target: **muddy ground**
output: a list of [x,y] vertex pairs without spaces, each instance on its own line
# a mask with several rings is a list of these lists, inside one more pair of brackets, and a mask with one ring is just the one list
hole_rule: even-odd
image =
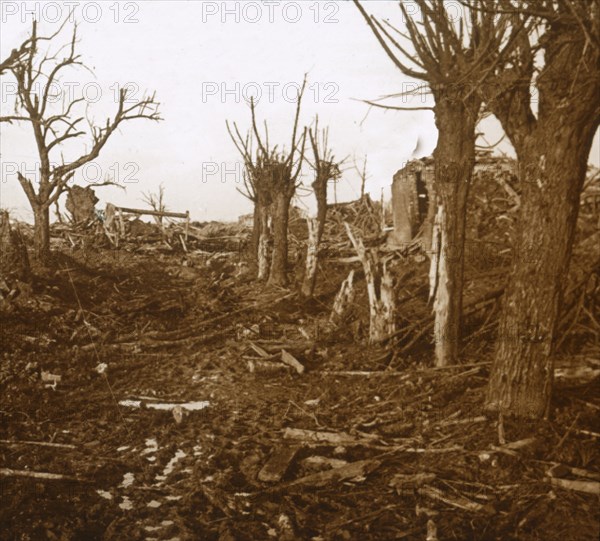
[[[360,322],[331,334],[325,324],[339,280],[321,277],[318,298],[304,303],[290,290],[267,290],[256,284],[234,257],[182,264],[182,257],[158,252],[143,254],[109,249],[57,254],[54,271],[36,271],[31,291],[1,313],[0,496],[0,539],[5,540],[398,540],[598,540],[600,508],[597,495],[555,486],[549,470],[557,463],[553,476],[571,480],[599,480],[600,454],[596,437],[585,432],[600,433],[598,381],[577,385],[558,381],[553,419],[529,426],[487,417],[482,407],[490,360],[489,348],[476,347],[477,354],[465,353],[464,366],[433,371],[431,350],[407,358],[383,347],[367,347]],[[279,481],[260,481],[260,473],[273,454],[287,454]],[[302,374],[277,362],[283,348],[306,367]],[[157,403],[181,404],[202,402],[192,411],[154,409]],[[37,479],[21,472],[41,472],[64,475],[65,479]],[[322,440],[291,429],[337,433]],[[61,376],[55,383],[43,381],[42,372]]]

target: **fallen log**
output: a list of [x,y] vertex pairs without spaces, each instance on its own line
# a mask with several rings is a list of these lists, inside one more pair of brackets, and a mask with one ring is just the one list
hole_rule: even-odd
[[345,432],[332,432],[308,430],[288,427],[284,430],[283,439],[291,439],[298,440],[309,443],[325,443],[333,445],[359,445],[363,443],[370,443],[379,437],[374,435],[370,437],[357,438]]
[[33,478],[43,480],[63,480],[85,482],[83,479],[76,477],[60,474],[44,472],[39,472],[27,470],[17,470],[9,468],[0,468],[0,476],[11,477],[22,477]]
[[439,489],[429,486],[425,486],[422,488],[418,489],[418,493],[431,499],[440,501],[448,505],[467,511],[476,512],[481,511],[484,507],[484,505],[472,501],[461,495],[456,495],[452,497],[446,495]]
[[596,481],[569,480],[560,478],[549,477],[545,479],[553,486],[569,490],[596,495],[600,495],[600,483]]
[[322,487],[332,483],[359,478],[363,478],[381,465],[381,461],[375,460],[362,460],[345,465],[340,467],[306,476],[291,482],[285,488],[298,486],[307,487]]
[[76,449],[76,446],[71,444],[64,444],[48,442],[34,441],[24,440],[18,441],[4,440],[0,440],[0,444],[15,446],[30,445],[48,447],[57,448],[72,449]]

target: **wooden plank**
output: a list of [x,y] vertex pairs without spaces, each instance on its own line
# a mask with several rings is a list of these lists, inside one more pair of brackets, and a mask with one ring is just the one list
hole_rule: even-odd
[[116,209],[121,212],[132,214],[147,215],[161,217],[169,217],[186,219],[189,218],[189,210],[184,213],[180,213],[165,211],[157,211],[146,209],[136,209],[132,208],[122,207],[115,206]]
[[298,374],[303,374],[305,368],[294,356],[289,353],[283,348],[281,351],[281,359],[283,363],[295,369]]
[[258,474],[258,480],[262,482],[279,482],[288,470],[291,463],[299,451],[300,447],[296,446],[290,447],[278,447],[274,449],[270,457]]

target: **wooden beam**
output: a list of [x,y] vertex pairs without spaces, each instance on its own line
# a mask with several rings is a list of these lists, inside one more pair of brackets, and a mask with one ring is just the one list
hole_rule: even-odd
[[122,207],[114,207],[118,210],[125,213],[144,215],[148,215],[162,217],[169,217],[176,218],[189,219],[189,210],[184,213],[179,213],[164,211],[157,211],[146,209],[137,209]]

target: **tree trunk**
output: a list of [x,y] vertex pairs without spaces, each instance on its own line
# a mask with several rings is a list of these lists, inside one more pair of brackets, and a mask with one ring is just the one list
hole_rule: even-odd
[[50,254],[49,208],[44,206],[39,206],[33,209],[34,213],[34,254],[37,261],[41,263],[47,262]]
[[303,282],[301,288],[301,294],[305,297],[312,297],[316,283],[316,278],[318,266],[318,251],[319,247],[318,228],[319,230],[318,218],[308,218],[307,221],[308,232],[307,249],[305,271]]
[[270,261],[269,256],[269,246],[271,237],[269,223],[269,209],[267,206],[261,205],[258,212],[258,232],[258,244],[256,258],[257,256],[257,278],[260,280],[267,280],[269,276],[269,266]]
[[255,200],[254,203],[252,237],[251,235],[250,252],[249,257],[251,266],[255,272],[257,271],[258,263],[258,258],[259,246],[261,230],[261,215],[260,206],[258,200]]
[[274,195],[272,219],[273,227],[273,253],[268,284],[283,287],[287,285],[288,234],[289,207],[291,199],[283,190],[278,192]]
[[[580,20],[563,11],[559,20],[549,25],[542,40],[545,64],[536,83],[538,90],[538,119],[532,113],[528,81],[534,69],[526,64],[516,73],[523,86],[512,87],[491,101],[491,108],[502,124],[518,155],[521,198],[519,227],[514,244],[512,272],[504,295],[495,353],[488,385],[486,407],[490,410],[526,418],[540,418],[549,414],[553,379],[553,360],[554,340],[572,249],[582,187],[585,179],[587,160],[599,122],[598,96],[600,92],[599,51],[582,31]],[[588,15],[598,21],[598,6],[591,3]],[[526,43],[526,50],[531,57],[534,53]]]
[[316,285],[316,280],[318,265],[319,248],[325,228],[327,209],[327,184],[329,179],[324,177],[320,177],[312,184],[317,201],[317,215],[316,219],[309,220],[308,227],[309,236],[308,241],[306,265],[306,269],[301,291],[302,295],[309,297],[313,295]]
[[432,240],[434,223],[437,210],[436,201],[436,197],[434,185],[434,171],[430,171],[428,167],[423,167],[422,172],[422,178],[427,191],[427,210],[426,215],[420,230],[421,244],[423,250],[429,251],[432,245]]
[[516,241],[511,278],[504,296],[494,360],[488,387],[487,400],[488,409],[527,418],[540,418],[549,414],[553,375],[553,343],[562,299],[563,285],[567,275],[579,208],[579,199],[585,177],[587,160],[596,128],[593,121],[584,127],[556,113],[554,122],[538,132],[540,140],[523,149],[528,158],[520,163],[522,189],[519,228]]
[[434,305],[435,317],[435,347],[436,355],[435,364],[440,367],[455,364],[458,359],[461,319],[464,265],[464,252],[467,199],[475,160],[475,126],[479,103],[471,104],[468,109],[459,98],[448,101],[444,100],[436,102],[436,122],[439,132],[438,142],[434,152],[435,168],[435,190],[442,208],[440,229],[441,239],[439,249],[437,287]]

